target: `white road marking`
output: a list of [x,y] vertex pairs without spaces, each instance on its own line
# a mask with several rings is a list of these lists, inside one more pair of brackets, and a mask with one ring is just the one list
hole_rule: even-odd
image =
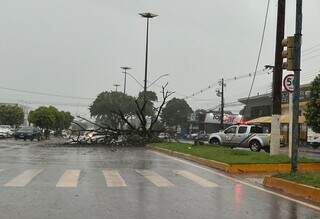
[[202,186],[203,187],[217,187],[218,185],[201,177],[194,174],[188,171],[180,170],[176,171],[174,171],[176,174],[184,177]]
[[149,170],[136,170],[136,171],[150,181],[150,182],[159,187],[169,187],[174,186],[170,181],[156,173],[156,172]]
[[196,167],[200,169],[205,170],[212,173],[213,174],[223,177],[230,180],[247,186],[265,192],[294,202],[300,204],[304,206],[315,210],[320,211],[320,207],[318,206],[307,203],[293,198],[277,193],[270,190],[265,189],[261,187],[248,183],[232,177],[225,175],[207,167],[201,166],[193,163],[189,161],[178,158],[163,154],[162,153],[150,150],[149,151],[158,155],[161,156],[174,160]]
[[10,187],[23,187],[30,183],[32,179],[40,173],[42,172],[42,169],[30,169],[25,171],[21,174],[14,178],[3,186]]
[[127,186],[124,180],[121,176],[117,170],[103,170],[103,174],[105,178],[107,186],[110,187],[125,187]]
[[78,181],[80,174],[80,170],[66,170],[59,180],[57,184],[56,183],[56,187],[66,187],[73,188],[77,187],[78,183]]

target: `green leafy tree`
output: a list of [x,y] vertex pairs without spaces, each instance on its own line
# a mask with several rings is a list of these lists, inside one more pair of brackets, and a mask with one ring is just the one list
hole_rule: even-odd
[[140,92],[137,100],[139,104],[140,107],[142,107],[144,102],[144,98],[146,98],[147,103],[146,101],[145,111],[145,115],[150,116],[154,116],[155,114],[154,103],[152,102],[158,101],[158,98],[155,92],[153,91],[146,91],[146,97],[144,97],[145,92],[143,91],[141,92]]
[[52,129],[58,131],[69,128],[74,118],[70,113],[71,112],[60,111],[56,108],[52,106],[47,107],[43,106],[42,106],[33,111],[30,112],[28,118],[29,122],[43,129]]
[[59,112],[62,114],[63,118],[63,123],[62,121],[63,127],[63,129],[67,129],[70,128],[71,124],[74,119],[74,118],[71,114],[70,112],[62,111]]
[[311,127],[314,132],[320,133],[320,73],[314,80],[311,85],[310,95],[310,99],[308,103],[307,102],[307,107],[305,115],[306,116],[307,124]]
[[56,117],[53,111],[48,107],[42,106],[33,111],[32,110],[29,114],[28,121],[36,126],[41,128],[44,129],[53,129],[55,125],[56,121]]
[[183,99],[174,98],[169,101],[168,101],[166,105],[163,109],[161,117],[164,122],[169,126],[174,126],[176,127],[180,125],[182,127],[187,127],[188,123],[188,119],[189,115],[193,112],[191,108],[188,104],[184,99]]
[[13,126],[17,126],[21,125],[24,121],[24,113],[22,108],[16,105],[0,105],[0,124],[8,125]]
[[136,112],[135,98],[120,92],[110,92],[106,91],[99,94],[92,104],[89,109],[90,109],[91,116],[96,116],[98,121],[102,122],[106,125],[112,128],[118,128],[118,124],[123,125],[122,117],[120,116],[127,117],[132,115]]

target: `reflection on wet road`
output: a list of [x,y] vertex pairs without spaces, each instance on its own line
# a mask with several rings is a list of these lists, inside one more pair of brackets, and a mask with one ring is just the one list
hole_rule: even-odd
[[139,148],[124,148],[115,150],[101,147],[60,147],[46,146],[44,142],[36,143],[6,140],[0,142],[0,218],[22,218],[26,219],[61,218],[153,218],[169,219],[178,218],[184,219],[193,218],[288,218],[320,218],[320,212],[315,208],[278,196],[224,175],[214,170],[210,170],[193,164]]

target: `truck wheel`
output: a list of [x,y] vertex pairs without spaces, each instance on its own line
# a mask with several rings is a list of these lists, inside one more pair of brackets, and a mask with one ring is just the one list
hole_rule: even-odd
[[261,150],[261,145],[259,141],[255,140],[254,140],[250,142],[249,146],[251,151],[258,152]]
[[211,138],[213,139],[210,139],[209,143],[210,141],[210,144],[216,145],[220,145],[220,143],[219,139],[215,138]]

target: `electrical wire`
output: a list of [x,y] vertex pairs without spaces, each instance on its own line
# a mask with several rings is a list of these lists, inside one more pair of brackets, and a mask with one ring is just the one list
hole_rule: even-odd
[[248,95],[246,103],[247,106],[251,95],[251,94],[255,81],[256,76],[258,67],[260,62],[261,55],[264,41],[266,28],[267,24],[268,16],[269,12],[270,0],[268,0],[266,10],[264,21],[263,30],[260,45],[257,60],[255,68],[255,72],[253,78]]
[[[184,97],[183,99],[189,99],[199,95],[203,93],[216,87],[218,82],[211,84],[204,88],[195,92],[190,95]],[[242,79],[249,78],[253,76],[253,73],[249,73],[245,74],[228,78],[223,81],[228,82]],[[266,72],[262,71],[265,69],[260,69],[255,72],[257,77],[257,75],[261,75],[270,74],[270,72]],[[257,72],[262,72],[259,74],[257,74]]]
[[12,88],[11,88],[0,86],[0,89],[5,90],[13,91],[23,93],[33,94],[37,95],[48,96],[64,98],[73,99],[89,100],[93,100],[95,98],[84,97],[72,96],[56,94],[48,93],[44,92],[40,92],[27,90]]

